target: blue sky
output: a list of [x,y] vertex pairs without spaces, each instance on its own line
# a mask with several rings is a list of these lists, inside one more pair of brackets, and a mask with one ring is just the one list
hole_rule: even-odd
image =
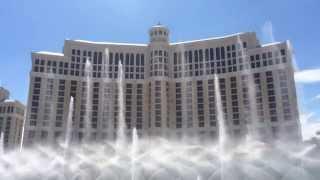
[[30,52],[41,50],[61,52],[64,39],[80,39],[98,41],[133,42],[146,43],[148,40],[147,29],[159,21],[170,28],[172,41],[190,40],[247,31],[255,31],[262,43],[278,41],[290,40],[294,46],[297,65],[298,89],[299,101],[302,119],[314,128],[320,128],[315,122],[320,122],[320,88],[320,61],[318,57],[320,37],[320,14],[319,10],[320,0],[310,0],[299,1],[291,0],[261,0],[257,1],[249,0],[199,0],[195,1],[173,0],[152,1],[148,0],[55,0],[48,1],[41,0],[2,0],[0,8],[0,84],[11,91],[11,97],[26,103],[27,97],[29,73],[31,66]]

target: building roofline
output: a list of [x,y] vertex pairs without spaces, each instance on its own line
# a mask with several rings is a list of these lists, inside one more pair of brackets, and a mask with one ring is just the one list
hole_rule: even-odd
[[[184,44],[189,44],[193,43],[209,41],[214,40],[222,40],[226,38],[230,38],[241,35],[253,33],[255,32],[239,32],[241,33],[236,33],[223,36],[213,37],[201,39],[187,41],[175,42],[169,43],[170,46],[172,46]],[[69,39],[65,39],[65,41],[73,42],[78,43],[94,44],[99,45],[107,45],[126,46],[146,47],[148,47],[148,44],[136,43],[127,43],[107,42],[103,42],[83,40],[78,40],[80,39],[75,40]],[[32,54],[43,55],[49,55],[61,57],[65,57],[63,53],[44,51],[33,51]],[[283,42],[274,42],[265,44],[261,44],[260,47],[265,47],[277,45],[281,44],[286,43],[285,41]]]
[[0,104],[2,104],[13,103],[18,104],[24,107],[26,106],[21,102],[18,100],[8,99],[2,102],[0,102]]
[[195,40],[186,41],[176,42],[170,43],[170,45],[188,44],[191,43],[200,42],[214,40],[218,40],[232,37],[245,34],[252,33],[250,32],[239,32],[241,33],[236,33],[223,36],[220,36],[207,38]]
[[[70,39],[66,39],[66,41],[74,42],[91,44],[104,45],[110,45],[127,46],[132,46],[147,47],[148,45],[149,44],[137,43],[126,43],[108,42],[90,41],[86,40],[76,39],[77,40]],[[251,33],[255,33],[253,32],[239,32],[241,33],[236,33],[223,36],[213,37],[201,39],[186,41],[176,42],[172,42],[168,44],[170,45],[188,44],[190,43],[201,42],[206,41],[223,39],[232,37],[236,36]],[[164,26],[159,26],[160,27],[166,27]],[[154,27],[158,27],[158,26],[154,26]]]
[[94,41],[82,40],[76,40],[66,39],[66,41],[76,42],[83,43],[91,44],[106,45],[112,45],[127,46],[132,46],[147,47],[148,45],[149,44],[135,43],[124,43],[108,42],[98,42]]
[[36,51],[32,52],[32,54],[47,55],[59,56],[63,57],[65,55],[62,53],[55,52],[43,51]]
[[275,42],[263,44],[260,46],[263,47],[272,46],[286,43],[286,41],[282,42],[278,41],[276,42]]

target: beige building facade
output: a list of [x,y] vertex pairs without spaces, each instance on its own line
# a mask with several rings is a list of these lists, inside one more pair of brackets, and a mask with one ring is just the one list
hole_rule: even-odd
[[[65,40],[64,44],[63,53],[37,52],[32,52],[32,69],[30,73],[30,80],[28,106],[25,127],[24,144],[56,142],[65,138],[69,104],[71,96],[75,98],[72,126],[72,142],[82,142],[85,136],[95,140],[116,139],[117,131],[119,124],[119,92],[118,88],[119,62],[123,63],[124,118],[126,131],[129,136],[135,127],[141,137],[148,137],[157,136],[190,139],[202,139],[208,141],[216,141],[219,135],[219,124],[218,113],[223,114],[223,121],[226,125],[228,134],[234,139],[243,139],[249,134],[264,141],[270,141],[282,139],[300,140],[301,136],[292,62],[292,51],[289,41],[269,44],[260,44],[254,32],[239,33],[221,37],[174,43],[170,43],[169,36],[169,29],[161,25],[155,25],[149,31],[150,42],[146,44],[140,44],[97,42],[78,40]],[[216,85],[219,85],[222,112],[217,111],[217,100]],[[91,64],[90,68],[86,68],[87,61]]]
[[0,88],[0,125],[1,139],[3,144],[2,144],[5,151],[12,150],[13,150],[20,147],[21,146],[22,134],[24,118],[25,106],[21,103],[18,101],[12,100],[8,100],[9,96],[9,91],[1,87]]

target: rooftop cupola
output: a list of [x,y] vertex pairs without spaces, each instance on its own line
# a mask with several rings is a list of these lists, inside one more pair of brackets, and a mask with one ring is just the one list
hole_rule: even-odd
[[169,29],[163,25],[160,24],[160,22],[156,25],[151,27],[149,31],[150,43],[157,42],[164,42],[168,43],[169,41]]

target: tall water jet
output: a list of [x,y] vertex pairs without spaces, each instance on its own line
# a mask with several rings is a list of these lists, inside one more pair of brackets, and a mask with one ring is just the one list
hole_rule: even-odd
[[107,47],[104,52],[105,56],[103,57],[105,57],[103,63],[103,74],[104,72],[103,77],[104,77],[103,79],[105,83],[107,82],[109,75],[109,68],[108,64],[109,66],[109,60],[110,62],[109,57],[109,50]]
[[73,127],[72,129],[73,124],[72,121],[73,117],[74,105],[74,97],[71,96],[70,99],[68,112],[66,128],[65,141],[63,145],[64,147],[63,156],[64,162],[65,160],[64,167],[64,173],[62,174],[66,175],[67,167],[69,166],[66,164],[70,163],[68,161],[68,154],[70,149],[70,145],[72,138],[72,133]]
[[102,99],[103,117],[102,121],[103,125],[102,126],[108,128],[105,128],[105,132],[102,133],[106,134],[103,136],[104,140],[107,140],[108,138],[109,127],[111,126],[109,118],[109,113],[105,113],[110,111],[111,101],[109,94],[110,90],[109,81],[109,50],[107,47],[104,52],[105,56],[103,63],[103,92]]
[[223,112],[221,99],[220,86],[218,75],[214,74],[215,93],[216,99],[216,106],[218,123],[219,133],[219,145],[220,151],[224,153],[225,147],[226,147],[227,139],[227,131],[225,126],[226,124],[224,116],[224,112]]
[[249,97],[250,113],[250,117],[251,119],[249,124],[247,124],[248,131],[248,135],[247,138],[252,139],[252,140],[258,138],[258,135],[256,130],[258,126],[259,121],[256,101],[256,86],[253,79],[252,73],[251,72],[248,76],[248,93]]
[[86,105],[85,128],[85,140],[88,141],[89,141],[91,133],[91,118],[90,114],[92,113],[91,108],[92,110],[92,104],[91,106],[92,100],[91,88],[92,78],[92,64],[90,60],[88,59],[87,58],[85,66],[86,78],[87,87],[86,94]]
[[74,106],[74,97],[71,96],[70,98],[69,109],[67,120],[66,133],[65,142],[64,146],[65,144],[65,150],[67,151],[69,147],[71,141],[72,135],[72,122]]
[[226,179],[224,177],[225,171],[224,164],[224,160],[227,143],[227,135],[226,124],[222,107],[221,97],[220,88],[220,84],[219,80],[218,75],[214,74],[215,93],[216,99],[216,106],[219,132],[219,152],[220,170],[220,179],[222,180]]
[[3,155],[4,153],[4,132],[0,132],[0,155]]
[[[247,83],[243,84],[248,90],[249,105],[249,109],[248,111],[250,119],[250,122],[244,122],[246,123],[247,133],[247,139],[249,142],[252,138],[253,139],[257,138],[257,135],[255,131],[253,130],[256,129],[258,126],[258,115],[256,103],[256,85],[253,79],[253,73],[250,67],[249,67],[243,71],[243,74],[246,78],[247,76],[246,82]],[[243,46],[243,42],[238,34],[237,38],[237,42],[240,49],[241,54],[240,58],[241,57],[244,63],[245,64],[246,64],[247,54]],[[247,65],[250,66],[250,63]],[[245,82],[240,82],[243,83]]]
[[27,116],[27,112],[25,109],[24,114],[24,116],[22,129],[21,136],[20,147],[19,151],[22,152],[23,148],[24,139],[25,131],[25,127]]
[[[184,77],[188,69],[185,66],[186,57],[184,53],[185,52],[186,52],[184,44],[180,44],[177,46],[179,51],[178,52],[176,55],[177,63],[178,66],[177,67],[179,70],[181,67],[181,75],[177,73],[178,77]],[[187,127],[188,127],[188,117],[187,97],[188,99],[186,91],[181,91],[182,110],[185,110],[181,112],[182,116],[181,121],[182,126]],[[181,134],[181,141],[187,143],[187,142],[190,143],[190,133],[186,132],[183,131]]]
[[131,180],[135,180],[136,174],[136,168],[135,170],[136,164],[136,158],[138,150],[138,136],[136,128],[134,128],[132,132],[132,139],[131,156]]
[[119,108],[118,115],[118,120],[117,135],[116,144],[118,148],[123,148],[126,142],[125,128],[124,111],[124,102],[123,81],[124,77],[122,63],[123,62],[119,61],[118,68],[118,77],[117,81],[118,85],[118,104]]

